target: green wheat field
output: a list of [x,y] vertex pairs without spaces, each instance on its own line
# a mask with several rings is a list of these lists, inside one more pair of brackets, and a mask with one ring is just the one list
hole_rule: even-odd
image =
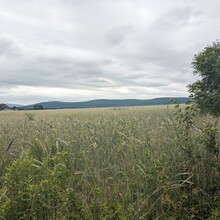
[[85,109],[29,111],[16,111],[0,112],[0,219],[26,219],[30,220],[39,219],[61,220],[68,219],[105,220],[168,219],[220,219],[220,161],[219,157],[220,141],[220,119],[210,115],[203,116],[196,114],[195,110],[189,106],[182,105],[176,108],[171,104],[170,106],[152,106],[144,107]]

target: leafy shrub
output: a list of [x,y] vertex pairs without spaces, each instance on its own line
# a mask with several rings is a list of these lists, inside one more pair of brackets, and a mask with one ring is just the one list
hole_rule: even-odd
[[49,152],[39,160],[37,154],[40,150],[39,146],[37,152],[32,149],[28,149],[21,154],[20,158],[14,160],[8,168],[7,171],[3,177],[3,186],[1,193],[2,200],[0,206],[0,217],[4,219],[59,219],[63,218],[70,219],[81,219],[80,215],[81,215],[79,206],[76,201],[73,188],[72,189],[73,178],[68,167],[68,151],[65,149],[58,150],[55,146],[52,146]]

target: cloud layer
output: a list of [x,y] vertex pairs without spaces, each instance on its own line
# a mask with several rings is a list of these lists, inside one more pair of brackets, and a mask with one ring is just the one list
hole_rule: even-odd
[[219,11],[220,5],[219,0],[212,0],[212,4],[204,0],[183,0],[177,1],[171,0],[165,4],[164,1],[128,0],[83,0],[79,1],[73,0],[21,0],[17,2],[10,0],[1,0],[0,8],[0,102],[10,102],[26,104],[50,100],[77,101],[101,98],[133,98],[144,99],[163,96],[188,96],[186,85],[195,81],[190,65],[193,55],[220,37],[220,15]]

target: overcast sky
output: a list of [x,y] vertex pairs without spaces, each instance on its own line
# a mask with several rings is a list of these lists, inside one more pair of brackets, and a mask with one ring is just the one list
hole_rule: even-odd
[[220,38],[220,0],[214,0],[86,0],[0,0],[0,102],[26,104],[52,100],[69,101],[80,101],[103,98],[114,99],[124,99],[129,98],[146,99],[165,96],[183,97],[188,95],[186,86],[196,80],[192,73],[191,62],[194,54],[199,52],[207,45]]

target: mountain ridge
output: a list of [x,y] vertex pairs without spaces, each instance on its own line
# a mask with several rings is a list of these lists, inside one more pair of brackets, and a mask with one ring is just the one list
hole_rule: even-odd
[[22,106],[22,109],[34,109],[34,106],[39,105],[40,105],[45,109],[58,109],[79,108],[91,108],[112,107],[120,107],[137,106],[154,105],[171,104],[174,102],[181,103],[185,103],[190,99],[186,97],[162,97],[160,98],[148,99],[144,100],[136,99],[98,99],[80,102],[70,102],[54,101],[42,102],[30,105]]
[[24,105],[16,104],[9,103],[5,103],[6,105],[10,107],[14,107],[14,106],[18,108],[21,107],[25,106]]

